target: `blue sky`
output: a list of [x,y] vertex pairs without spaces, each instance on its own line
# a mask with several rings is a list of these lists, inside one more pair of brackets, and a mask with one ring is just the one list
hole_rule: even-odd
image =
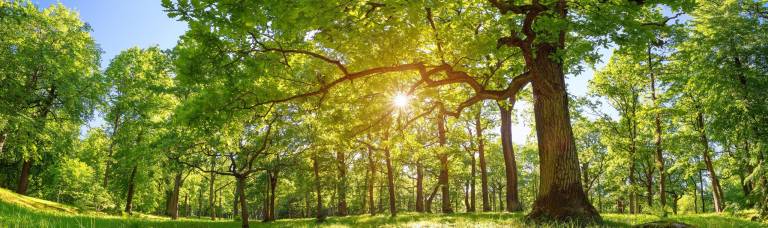
[[[103,51],[101,67],[106,68],[113,57],[123,50],[137,46],[143,48],[156,45],[163,49],[172,48],[187,28],[186,23],[176,21],[167,17],[159,0],[32,0],[41,9],[60,2],[69,8],[79,12],[81,19],[91,25],[93,29],[92,35]],[[570,75],[567,80],[569,93],[579,96],[585,96],[588,90],[588,81],[592,78],[593,72],[590,67],[585,67],[585,71],[578,75]],[[517,144],[524,144],[531,133],[531,127],[521,120],[513,126],[513,141]],[[88,128],[101,126],[105,123],[100,116],[96,117],[80,130],[83,137]],[[532,107],[527,102],[517,102],[515,109],[519,112]],[[611,50],[601,50],[604,60],[610,55]]]
[[102,67],[106,67],[111,59],[122,50],[136,46],[145,47],[156,45],[164,49],[171,48],[176,44],[178,37],[186,31],[186,23],[176,21],[167,17],[161,5],[159,0],[49,0],[32,0],[38,7],[43,8],[61,2],[67,7],[80,13],[81,19],[91,25],[93,29],[92,35],[104,52],[102,56]]
[[[156,45],[163,49],[169,49],[175,46],[179,37],[186,31],[187,27],[186,23],[176,21],[167,17],[159,0],[47,0],[32,0],[41,9],[60,2],[68,8],[79,12],[80,18],[92,27],[92,35],[103,52],[101,64],[102,68],[106,68],[112,59],[123,50],[133,47],[140,47],[144,48]],[[85,136],[87,131],[91,127],[98,127],[104,124],[103,118],[97,113],[96,117],[81,128],[81,136]]]

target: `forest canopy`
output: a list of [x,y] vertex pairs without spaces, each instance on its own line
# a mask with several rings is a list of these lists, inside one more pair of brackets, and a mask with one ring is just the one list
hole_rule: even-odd
[[[286,218],[341,216],[369,214],[484,212],[521,212],[532,222],[601,223],[603,213],[641,214],[736,213],[756,210],[755,221],[768,218],[768,15],[766,0],[686,1],[583,0],[323,1],[162,0],[168,20],[178,20],[189,26],[173,48],[164,50],[156,46],[131,48],[122,51],[101,68],[101,52],[89,25],[61,3],[43,9],[27,1],[0,1],[0,170],[0,186],[28,195],[107,213],[141,213],[180,217],[238,218],[246,228],[252,218],[267,221]],[[101,117],[104,123],[81,132],[82,125]],[[513,132],[515,123],[530,126],[531,132]],[[576,77],[589,77],[584,85],[565,83]],[[528,136],[523,144],[512,142],[513,134]],[[569,92],[580,85],[585,95]]]

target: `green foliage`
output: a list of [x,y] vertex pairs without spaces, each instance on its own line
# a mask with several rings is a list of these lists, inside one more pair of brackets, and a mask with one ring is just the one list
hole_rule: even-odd
[[[552,89],[565,91],[566,85],[544,81],[546,89],[507,91],[520,78],[541,84],[542,76],[533,60],[547,59],[559,76],[583,73],[583,68],[601,61],[598,49],[612,50],[606,66],[598,69],[590,82],[588,97],[568,97],[569,119],[566,135],[578,149],[577,173],[588,199],[604,216],[607,226],[630,226],[675,213],[667,219],[703,226],[759,226],[762,225],[723,215],[690,215],[711,210],[717,176],[723,189],[723,205],[729,215],[768,213],[768,26],[766,26],[766,1],[565,1],[564,12],[557,12],[558,1],[161,1],[169,16],[190,25],[173,50],[160,50],[158,47],[127,48],[112,60],[106,69],[98,69],[100,50],[91,36],[89,26],[76,13],[59,4],[40,10],[29,1],[0,1],[0,185],[12,188],[24,161],[33,161],[30,195],[116,215],[130,202],[137,214],[171,215],[175,194],[181,217],[205,216],[240,219],[235,195],[238,182],[244,185],[245,205],[252,215],[263,219],[273,195],[278,222],[254,223],[255,226],[527,226],[520,213],[414,214],[416,170],[423,169],[423,197],[431,197],[432,210],[449,198],[456,212],[469,209],[470,183],[475,181],[476,208],[480,211],[479,143],[483,142],[492,211],[503,210],[506,176],[497,103],[513,109],[511,99],[518,102],[514,119],[531,126],[540,121],[531,108]],[[152,215],[126,217],[37,213],[40,209],[0,203],[0,226],[236,226],[231,220],[216,223],[189,219],[173,222]],[[512,132],[529,136],[526,144],[514,146],[519,193],[525,211],[544,193],[539,192],[541,162],[537,132]],[[338,215],[346,204],[349,215],[365,214],[374,205],[376,213],[385,213],[392,188],[398,218],[380,216],[329,217],[326,224],[318,225],[307,219],[284,218]],[[96,110],[102,114],[106,124],[80,136],[78,131]],[[440,184],[441,171],[449,172],[450,195],[431,194]],[[632,196],[640,215],[623,215]],[[659,185],[665,184],[667,207],[660,206]],[[393,104],[394,96],[409,96],[408,104]],[[656,149],[660,149],[663,161],[655,163]],[[445,132],[437,130],[437,123],[445,121]],[[544,226],[578,226],[579,224],[548,224]],[[475,130],[479,124],[484,136],[481,139]],[[665,174],[667,181],[660,183],[659,173]],[[131,188],[134,200],[125,200]],[[657,134],[664,142],[655,145]]]

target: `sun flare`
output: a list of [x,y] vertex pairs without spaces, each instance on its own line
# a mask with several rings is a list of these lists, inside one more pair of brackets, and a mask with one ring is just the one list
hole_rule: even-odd
[[395,107],[401,107],[399,108],[407,107],[409,103],[411,98],[409,95],[401,93],[398,93],[398,94],[394,96],[392,102]]

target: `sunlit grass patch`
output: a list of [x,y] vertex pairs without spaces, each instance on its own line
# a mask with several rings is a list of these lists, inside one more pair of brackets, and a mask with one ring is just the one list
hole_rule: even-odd
[[[432,214],[407,212],[398,214],[395,218],[384,214],[374,216],[364,215],[341,217],[329,217],[324,223],[317,223],[314,218],[291,219],[280,219],[276,221],[265,223],[258,221],[251,221],[251,227],[313,227],[336,228],[369,227],[413,227],[417,228],[448,227],[539,227],[543,228],[556,227],[582,227],[577,224],[567,223],[543,224],[538,225],[526,223],[524,219],[524,213],[477,212],[479,213]],[[150,215],[118,216],[91,214],[68,213],[55,210],[41,210],[36,207],[30,207],[0,201],[0,227],[116,227],[123,228],[144,227],[175,228],[220,227],[240,227],[240,221],[224,220],[212,221],[201,218],[184,218],[174,221],[165,217]],[[639,224],[662,220],[681,222],[704,228],[711,227],[768,227],[768,225],[722,214],[672,215],[664,220],[658,216],[645,214],[635,215],[602,213],[604,224],[596,225],[590,227],[629,227]]]

